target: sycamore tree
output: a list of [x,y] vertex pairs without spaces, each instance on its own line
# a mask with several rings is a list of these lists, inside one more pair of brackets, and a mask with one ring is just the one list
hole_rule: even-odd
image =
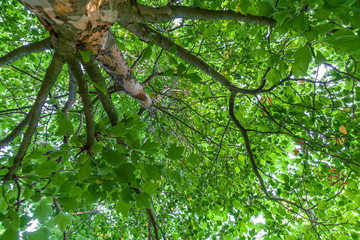
[[360,230],[360,192],[359,185],[360,163],[360,87],[360,2],[355,0],[172,0],[3,0],[0,7],[0,176],[1,180],[0,215],[0,239],[301,239],[358,239]]

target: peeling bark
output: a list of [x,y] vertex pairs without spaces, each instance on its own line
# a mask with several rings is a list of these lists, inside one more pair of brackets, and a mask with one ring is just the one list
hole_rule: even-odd
[[101,48],[98,52],[96,59],[105,70],[113,79],[115,83],[114,87],[116,91],[125,91],[129,95],[133,97],[138,100],[141,104],[143,108],[149,108],[152,102],[151,99],[144,90],[144,87],[136,79],[134,75],[118,47],[110,29],[103,37],[103,41],[106,44],[100,44]]
[[129,14],[133,14],[137,12],[133,7],[132,1],[127,0],[119,1],[96,0],[84,1],[60,0],[62,1],[38,0],[22,0],[21,2],[36,14],[45,27],[51,32],[53,39],[55,39],[59,36],[66,37],[65,35],[70,35],[75,37],[76,49],[86,51],[91,50],[95,55],[97,60],[100,64],[114,80],[115,84],[115,90],[119,91],[123,91],[140,102],[143,108],[149,108],[151,105],[151,99],[145,91],[142,85],[136,79],[118,47],[112,34],[110,26],[118,20],[118,16],[121,15],[125,18]]

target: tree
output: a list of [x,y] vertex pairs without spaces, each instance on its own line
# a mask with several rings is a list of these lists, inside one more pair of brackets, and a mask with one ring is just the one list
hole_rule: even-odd
[[360,2],[353,0],[287,0],[239,0],[227,1],[171,0],[144,1],[124,0],[57,0],[13,0],[1,2],[1,27],[0,88],[1,168],[0,231],[1,239],[288,239],[358,239],[360,228],[359,152],[360,62]]

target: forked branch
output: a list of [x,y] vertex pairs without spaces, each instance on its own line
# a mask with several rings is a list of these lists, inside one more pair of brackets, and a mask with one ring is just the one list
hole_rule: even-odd
[[269,194],[266,187],[263,179],[261,175],[258,170],[258,169],[252,149],[250,144],[250,140],[246,130],[241,124],[235,116],[234,113],[234,104],[236,96],[236,93],[232,92],[229,101],[229,113],[230,117],[240,131],[244,140],[245,146],[251,165],[253,171],[258,179],[260,186],[266,197],[267,198],[271,200],[288,203],[296,207],[305,211],[306,211],[304,208],[294,202],[285,199],[273,197]]
[[132,24],[122,25],[126,28],[131,32],[137,36],[142,40],[146,42],[154,41],[155,44],[168,51],[171,51],[172,49],[176,49],[174,54],[189,63],[195,66],[201,70],[208,75],[212,77],[220,83],[225,87],[232,92],[250,94],[256,94],[260,93],[265,85],[265,78],[270,68],[267,69],[261,82],[259,86],[255,89],[248,89],[240,88],[236,86],[232,83],[223,75],[217,71],[212,67],[208,64],[181,46],[177,44],[143,24],[137,23],[139,24]]
[[37,128],[38,123],[40,119],[42,107],[43,106],[50,91],[61,71],[64,62],[61,56],[56,52],[50,65],[47,70],[42,84],[40,89],[37,95],[35,102],[32,107],[30,120],[28,126],[17,154],[16,155],[13,163],[8,172],[3,179],[4,181],[9,180],[13,178],[23,159],[26,154],[28,148],[31,143],[32,138]]

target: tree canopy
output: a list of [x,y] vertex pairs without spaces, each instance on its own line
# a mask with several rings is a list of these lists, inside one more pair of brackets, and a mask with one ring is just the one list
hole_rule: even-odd
[[360,227],[360,127],[360,2],[355,0],[137,0],[5,0],[0,5],[0,165],[1,190],[0,205],[0,239],[288,239],[359,239]]

